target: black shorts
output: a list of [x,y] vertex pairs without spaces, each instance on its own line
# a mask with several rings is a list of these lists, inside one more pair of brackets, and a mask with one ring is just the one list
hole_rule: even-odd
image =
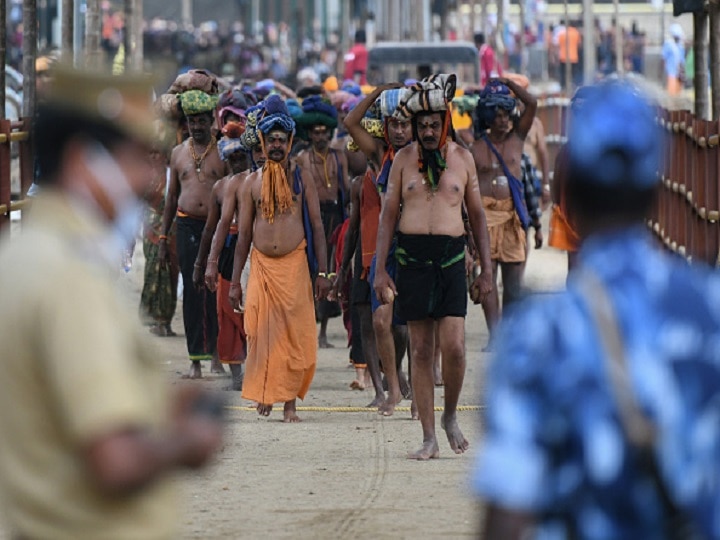
[[398,293],[397,301],[398,315],[407,321],[415,321],[448,317],[465,317],[467,313],[467,287],[465,267],[465,237],[454,237],[443,235],[409,235],[398,232],[398,248],[396,254],[398,262],[398,272],[396,285]]
[[[351,290],[350,295],[351,305],[357,305],[370,304],[371,298],[371,285],[369,282],[369,275],[364,278],[359,278],[363,271],[362,258],[360,251],[358,249],[354,257],[354,266],[352,276]],[[361,244],[358,237],[358,246],[362,245]]]

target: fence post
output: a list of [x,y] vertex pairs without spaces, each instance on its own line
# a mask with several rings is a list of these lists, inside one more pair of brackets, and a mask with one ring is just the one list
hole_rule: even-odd
[[27,138],[19,143],[20,176],[21,184],[21,195],[25,196],[33,183],[35,174],[34,151],[34,146],[32,128],[32,119],[26,116],[21,119],[21,130],[28,134]]
[[[9,209],[11,198],[11,146],[10,142],[11,122],[5,119],[0,119],[0,138],[5,137],[4,141],[0,143],[0,205],[5,205]],[[9,223],[9,211],[0,213],[0,229]]]

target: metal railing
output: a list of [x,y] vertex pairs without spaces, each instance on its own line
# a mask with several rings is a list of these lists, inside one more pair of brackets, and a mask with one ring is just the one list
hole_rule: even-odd
[[720,180],[718,176],[720,155],[719,122],[700,120],[688,111],[671,111],[661,110],[658,115],[658,122],[668,133],[669,140],[660,172],[661,186],[657,204],[648,222],[653,231],[668,249],[690,261],[701,261],[715,266],[720,264]]
[[[30,118],[23,118],[18,121],[0,119],[0,228],[7,224],[10,218],[10,212],[21,209],[27,205],[28,201],[19,198],[27,192],[33,180],[33,157],[30,139]],[[19,172],[20,178],[20,193],[13,193],[12,182],[12,164],[13,156],[12,147],[13,143],[18,145]]]

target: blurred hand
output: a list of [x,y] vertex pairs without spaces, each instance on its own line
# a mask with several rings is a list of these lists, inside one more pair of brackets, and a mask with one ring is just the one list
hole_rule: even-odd
[[542,231],[539,227],[538,229],[535,229],[535,236],[534,234],[535,242],[535,249],[539,249],[542,248],[544,238],[543,235]]
[[320,300],[327,299],[332,285],[331,281],[326,277],[318,276],[315,282],[315,299]]
[[230,287],[229,296],[229,300],[232,307],[236,310],[241,311],[243,307],[242,305],[243,299],[243,293],[241,284],[233,282]]
[[204,277],[205,285],[211,292],[215,292],[217,290],[218,272],[218,267],[217,262],[213,261],[208,261],[207,263]]

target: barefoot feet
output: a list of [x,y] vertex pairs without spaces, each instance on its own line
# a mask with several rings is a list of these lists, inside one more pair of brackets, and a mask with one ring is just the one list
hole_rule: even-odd
[[212,360],[211,361],[211,373],[216,374],[220,374],[225,375],[226,371],[223,366],[217,358],[213,356]]
[[438,444],[436,439],[432,439],[424,442],[422,447],[417,451],[408,453],[407,458],[412,460],[425,461],[430,459],[434,459],[439,458],[439,449]]
[[284,409],[284,423],[297,423],[302,421],[296,412],[296,404],[295,400],[285,402]]
[[188,372],[183,378],[190,379],[202,379],[202,372],[201,365],[199,361],[191,361],[190,368]]
[[378,414],[385,416],[391,416],[394,414],[395,408],[402,400],[402,396],[398,395],[394,396],[390,393],[387,398],[383,403],[378,406]]
[[385,398],[384,395],[380,394],[376,394],[376,395],[372,402],[371,402],[365,407],[370,408],[375,408],[380,406],[385,402]]
[[264,404],[258,403],[257,407],[258,415],[268,417],[270,414],[273,408],[273,404]]
[[336,347],[328,341],[326,336],[319,336],[318,341],[318,347],[321,349],[328,349]]
[[441,427],[445,430],[450,446],[456,454],[461,454],[468,450],[469,446],[469,442],[465,438],[458,425],[457,418],[454,414],[449,416],[443,414],[441,418]]

